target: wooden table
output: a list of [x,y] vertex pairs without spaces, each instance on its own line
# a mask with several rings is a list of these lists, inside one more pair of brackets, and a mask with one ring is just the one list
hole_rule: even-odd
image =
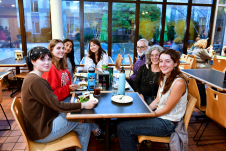
[[[101,93],[101,95],[98,103],[97,106],[90,110],[86,109],[81,110],[81,112],[69,113],[67,115],[67,119],[92,119],[105,118],[106,125],[105,126],[105,150],[108,151],[110,150],[110,118],[133,118],[138,117],[136,118],[143,117],[149,117],[153,116],[153,112],[143,100],[142,100],[137,92],[126,92],[127,95],[132,97],[134,100],[130,103],[120,104],[122,103],[116,103],[112,101],[111,102],[112,93]],[[71,99],[71,102],[74,102],[74,96],[73,94],[71,98],[69,97],[65,99]]]
[[[15,59],[14,57],[10,57],[2,60],[0,60],[0,67],[16,67],[16,74],[19,74],[20,72],[20,67],[26,67],[26,62],[24,57],[23,60],[15,60]],[[20,90],[21,84],[19,79],[17,79],[17,85],[18,89],[11,94],[11,97]]]
[[[108,57],[108,66],[114,66],[115,64],[111,57],[109,55]],[[80,65],[84,66],[86,57],[83,57],[83,58],[80,63]]]
[[226,91],[226,83],[222,82],[224,81],[224,74],[226,74],[219,71],[212,69],[181,69],[181,72],[186,74],[194,78],[195,79],[196,79],[212,86],[213,87],[218,89],[222,91]]

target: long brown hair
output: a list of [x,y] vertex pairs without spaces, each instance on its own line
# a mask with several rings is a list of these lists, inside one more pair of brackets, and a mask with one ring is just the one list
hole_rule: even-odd
[[[186,83],[187,83],[186,79],[182,72],[181,72],[179,68],[180,62],[180,54],[179,52],[172,49],[167,49],[169,50],[165,50],[160,53],[160,57],[162,54],[166,54],[170,55],[171,59],[175,62],[173,63],[177,63],[177,66],[175,67],[174,68],[171,72],[170,76],[168,77],[167,77],[163,90],[162,94],[164,94],[169,90],[171,86],[174,81],[175,78],[179,77],[183,78]],[[162,83],[165,75],[161,72],[160,71],[159,85]]]
[[[104,52],[106,55],[106,53],[101,46],[100,42],[98,42],[100,41],[96,39],[92,39],[89,43],[89,48],[88,55],[93,61],[97,66],[97,64],[103,57]],[[90,46],[91,42],[99,46],[98,53],[98,57],[97,60],[98,60],[96,63],[95,54],[90,50]]]
[[48,48],[52,55],[52,60],[51,58],[52,62],[57,69],[58,70],[62,69],[63,70],[68,69],[66,68],[67,66],[66,58],[65,54],[64,57],[59,60],[59,62],[57,61],[52,53],[52,52],[54,48],[58,43],[62,43],[63,45],[63,41],[59,39],[55,39],[51,40],[48,46]]

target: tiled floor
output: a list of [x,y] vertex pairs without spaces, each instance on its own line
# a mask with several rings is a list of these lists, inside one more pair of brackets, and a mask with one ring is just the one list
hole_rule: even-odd
[[[13,98],[10,98],[10,95],[11,91],[3,91],[3,100],[2,105],[12,126],[12,130],[10,131],[0,131],[0,150],[3,151],[10,150],[17,151],[26,150],[26,145],[23,137],[15,120],[14,119],[10,109]],[[212,145],[209,145],[197,146],[195,141],[192,139],[199,126],[198,122],[197,124],[189,124],[188,130],[189,136],[189,145],[188,150],[191,151],[226,151],[226,143],[220,143]],[[226,140],[225,129],[212,122],[208,125],[207,129],[204,134],[203,139],[212,139],[210,138],[218,139],[222,138]],[[96,141],[92,133],[89,145],[88,151],[104,151],[104,142],[98,141]],[[157,143],[153,143],[150,145],[139,145],[139,150],[147,151],[148,150],[153,150],[162,149],[166,148],[167,144]],[[119,144],[117,136],[112,142],[111,140],[111,151],[119,151]],[[7,123],[3,114],[1,110],[0,113],[0,129],[5,128],[7,128]],[[214,140],[210,141],[203,141],[200,143],[216,142],[220,142],[220,140]],[[197,115],[201,114],[199,112],[195,110],[192,115]],[[190,123],[195,121],[196,119],[192,116]],[[72,149],[67,149],[70,150]]]

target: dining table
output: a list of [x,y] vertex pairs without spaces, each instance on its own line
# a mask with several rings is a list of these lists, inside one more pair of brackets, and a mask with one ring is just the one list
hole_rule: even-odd
[[225,73],[212,69],[181,69],[181,72],[193,78],[209,85],[215,88],[216,88],[221,91],[226,91],[226,82],[225,84],[224,79]]
[[[128,96],[132,98],[132,101],[127,102],[121,101],[117,101],[112,98],[113,96],[111,92],[101,92],[100,96],[98,100],[98,104],[92,109],[82,109],[81,112],[73,112],[67,113],[66,119],[101,119],[105,118],[105,151],[109,151],[110,149],[110,119],[113,118],[137,118],[150,117],[154,115],[153,111],[147,105],[144,100],[142,100],[137,92],[126,92],[125,95],[127,98]],[[71,103],[75,103],[76,98],[74,92],[72,95],[66,98],[67,99],[65,100],[70,99]]]
[[[111,57],[109,55],[108,57],[108,66],[114,66],[115,64]],[[85,62],[86,56],[84,56],[81,61],[80,64],[82,66],[84,66]]]

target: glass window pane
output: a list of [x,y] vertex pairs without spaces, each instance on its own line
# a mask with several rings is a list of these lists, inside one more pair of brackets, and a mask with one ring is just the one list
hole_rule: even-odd
[[112,12],[112,58],[115,63],[116,61],[117,56],[119,53],[123,57],[123,61],[122,64],[130,64],[129,59],[127,54],[129,54],[133,59],[134,53],[134,47],[135,27],[135,21],[136,5],[132,3],[113,3]]
[[[192,53],[192,52],[194,48],[193,44],[195,43],[197,37],[201,37],[199,38],[204,39],[208,38],[208,35],[210,27],[210,21],[211,11],[211,7],[201,6],[194,6],[192,7],[191,18],[189,32],[188,49],[188,53]],[[190,47],[190,51],[189,49]]]
[[32,7],[32,5],[27,5],[27,3],[32,3],[32,1],[30,0],[25,0],[27,1],[23,1],[24,11],[25,27],[27,42],[27,52],[32,48],[36,46],[40,46],[40,45],[45,47],[48,48],[48,43],[51,39],[52,35],[51,32],[50,13],[49,3],[47,3],[44,1],[39,1],[41,2],[35,1],[33,1],[33,5],[34,9],[33,7],[34,12],[32,12],[32,9],[27,7]]
[[63,35],[64,39],[70,39],[73,41],[74,45],[74,52],[75,64],[80,64],[81,58],[80,41],[80,21],[79,14],[80,16],[79,5],[80,1],[62,1],[62,10],[63,28]]
[[192,0],[193,3],[206,4],[212,4],[213,2],[213,0]]
[[[2,59],[10,57],[14,57],[14,51],[17,50],[22,50],[21,39],[20,28],[19,13],[17,0],[15,0],[10,2],[6,1],[1,1],[1,5],[0,10],[1,14],[0,21],[0,59]],[[14,7],[12,6],[13,4],[14,6]]]
[[160,31],[162,12],[162,5],[160,4],[141,4],[140,7],[140,11],[139,28],[139,39],[144,38],[148,40],[152,44],[159,44],[159,42],[158,38],[160,35],[161,31]]
[[218,7],[217,17],[215,29],[214,40],[213,45],[213,49],[220,55],[221,55],[221,51],[223,46],[225,46],[226,35],[225,33],[226,23],[225,25],[226,21],[226,7]]
[[85,47],[84,45],[85,51],[84,55],[88,54],[88,49],[89,41],[94,38],[99,40],[101,43],[102,48],[107,52],[108,52],[108,2],[84,2],[84,37]]
[[167,2],[171,2],[182,3],[188,3],[188,0],[167,0]]
[[173,49],[180,52],[182,55],[183,51],[183,43],[185,32],[186,21],[187,15],[187,6],[183,5],[167,5],[166,14],[166,24],[164,28],[164,42],[163,46],[169,48]]
[[142,0],[140,1],[144,1],[157,2],[163,2],[163,0]]
[[219,0],[219,4],[226,4],[226,0]]

